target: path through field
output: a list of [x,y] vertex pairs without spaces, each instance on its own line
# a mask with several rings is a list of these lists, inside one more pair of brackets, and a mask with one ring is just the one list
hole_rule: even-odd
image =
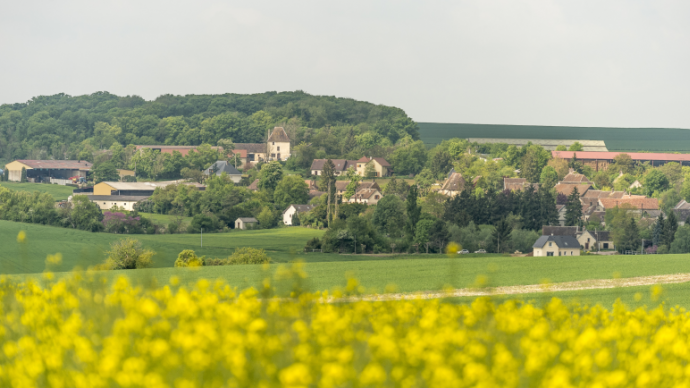
[[679,274],[648,276],[613,279],[596,279],[557,283],[493,287],[456,289],[443,292],[393,293],[378,295],[369,295],[356,298],[362,300],[393,300],[416,299],[429,299],[455,297],[487,296],[494,295],[511,295],[583,290],[602,289],[610,289],[620,287],[628,287],[661,284],[669,284],[690,282],[690,273],[679,273]]

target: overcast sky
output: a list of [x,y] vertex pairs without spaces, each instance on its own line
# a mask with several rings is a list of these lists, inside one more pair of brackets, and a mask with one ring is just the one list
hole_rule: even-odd
[[7,1],[0,3],[0,103],[24,102],[34,96],[61,93],[80,95],[104,90],[120,95],[136,94],[150,100],[162,94],[255,93],[259,92],[303,90],[312,94],[333,95],[401,107],[416,121],[473,123],[690,128],[690,1],[639,0],[371,1],[241,1],[111,0]]

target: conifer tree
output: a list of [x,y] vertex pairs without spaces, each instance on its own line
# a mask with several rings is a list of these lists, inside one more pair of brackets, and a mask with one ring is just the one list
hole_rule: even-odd
[[653,236],[652,242],[654,246],[658,246],[663,244],[663,236],[665,228],[665,224],[664,217],[663,213],[660,213],[654,226],[653,231]]
[[664,224],[663,235],[662,233],[663,239],[663,245],[666,245],[670,249],[671,245],[674,240],[676,232],[678,228],[678,222],[674,212],[670,211],[668,216]]
[[502,253],[507,246],[507,244],[510,240],[512,230],[512,226],[509,224],[505,218],[504,218],[496,223],[494,231],[492,235],[493,242],[496,247],[496,253]]
[[565,206],[566,208],[565,222],[567,226],[575,226],[580,225],[582,216],[582,205],[579,198],[579,192],[576,186],[569,196]]
[[418,196],[418,192],[417,185],[413,184],[410,188],[406,201],[407,222],[405,230],[406,237],[410,240],[414,238],[416,227],[421,215],[421,208],[417,202]]

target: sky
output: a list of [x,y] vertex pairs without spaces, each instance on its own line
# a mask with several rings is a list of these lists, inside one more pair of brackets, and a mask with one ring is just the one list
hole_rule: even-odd
[[99,0],[25,0],[0,3],[0,104],[24,102],[38,95],[64,93],[75,96],[104,90],[119,95],[138,95],[150,100],[162,94],[212,94],[302,90],[311,94],[347,97],[402,108],[417,122],[590,126],[690,128],[690,2],[686,0],[560,0],[340,1]]

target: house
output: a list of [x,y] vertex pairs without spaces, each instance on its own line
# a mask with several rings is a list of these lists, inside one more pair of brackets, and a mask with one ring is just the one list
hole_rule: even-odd
[[610,238],[610,233],[607,231],[597,231],[591,232],[585,229],[582,229],[577,226],[543,226],[542,231],[542,236],[572,236],[577,240],[581,248],[587,250],[603,250],[614,249],[614,245]]
[[293,217],[295,213],[304,213],[309,211],[315,207],[314,205],[297,205],[293,204],[288,207],[283,213],[283,223],[286,225],[291,226]]
[[369,158],[365,156],[356,161],[356,171],[359,175],[364,177],[367,176],[367,168],[374,171],[374,177],[383,177],[390,176],[392,172],[391,166],[384,158],[376,157]]
[[248,187],[247,185],[247,189],[253,191],[258,191],[259,189],[258,185],[259,183],[259,179],[255,179]]
[[288,159],[291,155],[291,142],[289,137],[283,127],[274,127],[272,133],[268,135],[266,143],[234,143],[235,148],[233,152],[237,153],[245,159],[245,163],[255,163],[261,160],[278,160],[283,161]]
[[93,195],[100,196],[122,195],[129,196],[151,196],[156,188],[164,188],[173,184],[182,184],[196,187],[199,190],[204,191],[206,186],[194,182],[180,181],[163,181],[161,182],[102,182],[95,185],[93,189]]
[[544,236],[540,236],[533,246],[533,256],[580,256],[580,245],[577,239],[573,236],[567,235],[568,236],[556,235],[548,235]]
[[[342,159],[331,159],[334,165],[334,175],[338,176],[345,173],[350,167],[354,168],[356,171],[357,161],[348,160]],[[323,168],[328,159],[314,159],[311,168],[311,175],[318,176],[323,174]]]
[[363,203],[369,205],[375,205],[383,196],[380,190],[374,186],[370,188],[359,188],[353,196],[349,200],[350,203]]
[[592,188],[591,184],[585,183],[581,184],[577,183],[564,183],[560,182],[555,185],[554,189],[558,194],[562,194],[569,197],[571,193],[577,188],[578,193],[580,197],[584,196],[588,190]]
[[690,216],[690,203],[686,202],[685,200],[681,200],[672,210],[674,213],[679,223],[679,226],[683,226],[686,222]]
[[231,180],[235,183],[239,183],[243,175],[233,166],[226,161],[218,161],[211,165],[208,169],[204,170],[204,174],[208,176],[213,175],[220,176],[225,172]]
[[[352,167],[359,176],[365,177],[368,169],[373,169],[373,173],[375,177],[381,177],[390,176],[392,172],[392,169],[389,163],[383,158],[370,158],[364,157],[356,161],[341,159],[331,159],[334,165],[334,175],[339,176],[347,172],[348,169]],[[310,169],[312,175],[317,176],[322,175],[324,166],[328,159],[314,159],[314,160]]]
[[504,191],[508,190],[511,191],[521,191],[527,188],[532,185],[536,191],[540,188],[538,183],[532,183],[528,182],[526,178],[504,178]]
[[638,188],[642,188],[643,186],[639,180],[635,180],[629,187],[630,190]]
[[36,183],[62,181],[58,183],[64,184],[71,177],[77,177],[86,178],[87,174],[93,167],[92,163],[81,160],[16,160],[4,166],[8,171],[8,181],[21,182],[22,169],[26,170],[27,181]]
[[592,184],[592,182],[583,174],[576,173],[573,169],[570,169],[569,173],[562,179],[560,183],[577,184]]
[[439,193],[451,197],[458,195],[464,190],[466,182],[462,175],[456,172],[452,169],[448,175],[447,179],[444,182],[439,191]]
[[235,222],[235,229],[242,229],[240,230],[252,229],[256,228],[258,225],[258,220],[252,217],[239,217]]
[[[139,202],[145,200],[149,198],[149,196],[144,196],[112,195],[86,195],[87,198],[92,202],[98,205],[101,210],[107,210],[115,206],[130,211],[134,211],[134,205]],[[69,201],[71,202],[73,196],[69,196]]]
[[629,207],[631,212],[636,214],[643,218],[657,218],[661,212],[658,199],[656,198],[647,198],[643,196],[627,196],[622,198],[600,198],[598,201],[599,210],[603,211],[617,207]]

